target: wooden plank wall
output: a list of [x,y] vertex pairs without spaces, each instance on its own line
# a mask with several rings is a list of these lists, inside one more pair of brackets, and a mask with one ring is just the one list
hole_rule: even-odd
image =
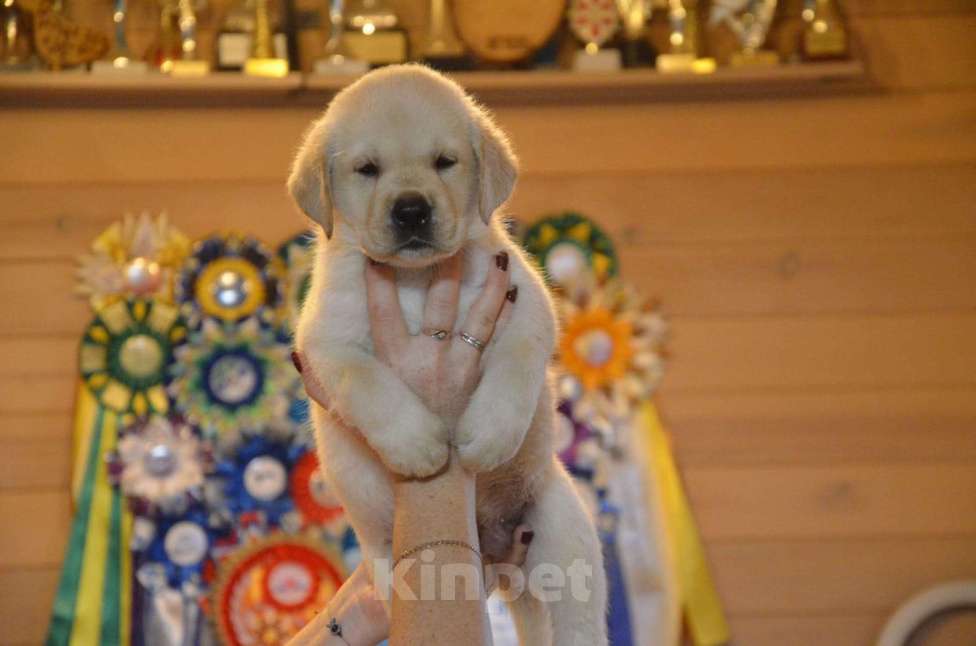
[[[617,237],[626,277],[663,301],[674,327],[673,361],[660,399],[739,645],[868,646],[892,607],[923,586],[949,578],[976,577],[976,49],[976,6],[962,0],[860,0],[846,3],[880,92],[847,97],[583,106],[500,106],[498,116],[517,144],[525,169],[510,211],[526,219],[566,207],[589,213]],[[0,474],[0,644],[38,644],[43,636],[69,525],[68,452],[76,342],[89,313],[72,295],[73,261],[96,233],[126,210],[163,209],[190,235],[233,226],[275,243],[303,225],[281,187],[293,148],[313,109],[252,109],[6,110],[0,121]]]

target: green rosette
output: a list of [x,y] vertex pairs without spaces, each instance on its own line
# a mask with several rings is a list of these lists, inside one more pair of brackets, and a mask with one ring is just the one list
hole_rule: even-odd
[[603,231],[587,217],[575,212],[567,212],[541,218],[528,228],[523,236],[522,245],[536,260],[550,281],[557,285],[566,285],[582,278],[587,274],[591,274],[600,282],[617,275],[619,268],[618,258],[612,241]]
[[102,406],[109,410],[125,415],[143,416],[152,413],[164,413],[170,408],[164,385],[168,366],[172,359],[174,346],[186,337],[186,327],[176,307],[164,303],[147,300],[118,300],[102,308],[85,331],[79,354],[79,365],[82,378]]
[[169,391],[175,406],[190,422],[196,425],[210,438],[233,441],[242,433],[250,434],[289,428],[288,414],[291,401],[289,394],[298,388],[298,374],[292,367],[289,359],[290,347],[279,332],[262,327],[255,317],[236,324],[222,324],[207,319],[199,329],[191,332],[186,343],[177,349],[171,372]]

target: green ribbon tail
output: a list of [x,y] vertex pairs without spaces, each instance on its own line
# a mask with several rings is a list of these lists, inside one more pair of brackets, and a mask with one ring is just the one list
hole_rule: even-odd
[[109,541],[103,592],[101,626],[101,646],[119,646],[121,642],[121,602],[122,570],[121,563],[123,546],[121,545],[122,525],[122,496],[117,488],[112,495],[112,500]]
[[70,640],[74,619],[74,612],[79,592],[79,585],[95,482],[101,463],[99,452],[105,411],[98,405],[91,441],[88,450],[83,483],[72,525],[61,576],[52,611],[52,617],[47,637],[45,642],[46,646],[67,646]]

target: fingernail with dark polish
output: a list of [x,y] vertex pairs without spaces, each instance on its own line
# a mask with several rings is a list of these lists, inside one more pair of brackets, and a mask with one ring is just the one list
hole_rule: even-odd
[[506,296],[507,300],[513,303],[516,301],[518,294],[518,285],[511,287],[511,289],[507,291]]
[[520,536],[521,543],[525,545],[529,545],[532,541],[534,537],[534,531],[530,530],[522,533],[521,538]]
[[291,354],[291,358],[296,370],[300,373],[303,373],[303,368],[299,354],[294,351]]
[[507,271],[509,259],[508,253],[503,251],[495,256],[496,265],[499,269],[503,271]]

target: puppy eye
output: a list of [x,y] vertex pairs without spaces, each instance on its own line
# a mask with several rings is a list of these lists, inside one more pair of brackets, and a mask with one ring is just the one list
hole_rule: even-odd
[[444,155],[439,155],[435,161],[435,166],[437,170],[445,170],[450,168],[456,164],[457,160],[451,157]]
[[370,161],[363,164],[355,168],[355,172],[361,175],[368,177],[376,177],[379,172],[379,168],[375,163]]

